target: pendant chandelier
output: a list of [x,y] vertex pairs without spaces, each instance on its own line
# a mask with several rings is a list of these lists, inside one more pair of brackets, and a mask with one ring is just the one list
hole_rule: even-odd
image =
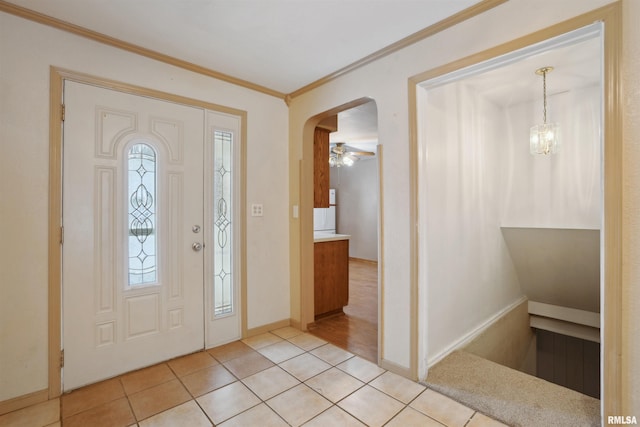
[[541,75],[543,79],[543,123],[530,128],[530,154],[555,154],[559,149],[559,127],[557,123],[547,123],[547,106],[546,83],[546,75],[553,70],[553,67],[548,66],[539,69],[534,72],[538,75]]

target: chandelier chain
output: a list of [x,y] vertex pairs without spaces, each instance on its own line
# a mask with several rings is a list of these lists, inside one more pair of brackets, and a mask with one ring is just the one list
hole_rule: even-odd
[[546,124],[547,122],[547,106],[546,85],[546,76],[547,72],[546,70],[542,72],[543,82],[543,123]]

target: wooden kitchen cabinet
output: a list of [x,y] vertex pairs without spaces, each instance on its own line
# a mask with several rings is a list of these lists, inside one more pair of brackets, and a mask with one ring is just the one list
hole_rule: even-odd
[[316,318],[332,314],[341,312],[343,307],[348,304],[349,296],[349,240],[337,240],[331,241],[314,243],[314,310]]
[[330,131],[316,126],[314,134],[314,208],[328,208],[329,206],[330,167],[328,162],[329,158],[329,137]]

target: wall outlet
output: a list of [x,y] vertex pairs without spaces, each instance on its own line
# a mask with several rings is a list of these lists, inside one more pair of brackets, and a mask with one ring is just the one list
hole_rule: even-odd
[[262,217],[263,215],[263,205],[261,204],[252,204],[251,209],[251,216],[256,217]]

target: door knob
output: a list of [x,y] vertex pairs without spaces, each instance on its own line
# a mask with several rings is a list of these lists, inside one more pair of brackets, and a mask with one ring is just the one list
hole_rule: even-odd
[[199,242],[194,242],[192,245],[192,249],[197,252],[201,250],[203,247],[203,245]]

